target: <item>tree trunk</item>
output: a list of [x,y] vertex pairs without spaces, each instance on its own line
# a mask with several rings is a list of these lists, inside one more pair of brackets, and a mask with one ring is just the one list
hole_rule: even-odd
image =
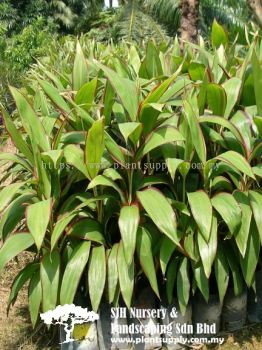
[[181,0],[181,14],[180,31],[180,35],[182,42],[185,41],[195,42],[197,38],[198,30],[199,8],[199,0]]
[[109,7],[112,8],[113,6],[113,0],[109,0]]
[[262,26],[262,5],[260,0],[247,0],[248,5],[252,11],[259,25]]

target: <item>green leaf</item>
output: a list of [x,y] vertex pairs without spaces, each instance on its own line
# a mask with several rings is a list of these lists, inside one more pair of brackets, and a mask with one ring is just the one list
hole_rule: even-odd
[[227,46],[228,42],[228,36],[225,31],[223,27],[214,19],[212,26],[212,30],[211,37],[213,47],[218,48],[221,46],[219,45]]
[[26,130],[27,134],[31,136],[40,147],[44,151],[49,151],[50,147],[49,141],[39,117],[36,114],[32,107],[24,96],[19,91],[19,90],[13,87],[10,87],[10,90],[13,96],[16,103],[17,108],[23,124],[24,129]]
[[58,251],[54,251],[51,253],[47,253],[44,255],[40,264],[40,274],[42,290],[42,306],[43,312],[47,312],[47,311],[55,309],[57,305],[59,288],[60,266],[60,257]]
[[142,131],[142,125],[141,123],[133,122],[130,122],[126,123],[120,123],[119,125],[119,129],[124,138],[126,143],[128,143],[128,139],[129,139],[134,143],[132,144],[136,145],[139,139],[140,135]]
[[232,235],[234,235],[237,231],[240,226],[242,217],[242,214],[241,209],[238,203],[232,195],[228,193],[222,192],[220,192],[220,193],[214,196],[211,200],[211,202],[216,211],[219,213],[223,220],[227,225]]
[[169,264],[167,269],[166,280],[166,290],[168,302],[170,305],[174,300],[174,291],[175,283],[177,278],[177,274],[179,263],[178,259],[172,259],[172,260]]
[[33,155],[29,147],[22,137],[21,132],[19,132],[10,117],[4,109],[2,109],[3,114],[2,114],[4,121],[6,130],[7,130],[10,135],[12,139],[12,141],[18,150],[23,154],[24,154],[27,159],[30,163],[33,163]]
[[226,152],[221,154],[214,159],[218,159],[232,166],[241,172],[254,179],[255,179],[255,176],[254,175],[251,167],[244,157],[238,153],[234,151],[228,151]]
[[152,251],[152,245],[150,236],[146,229],[142,227],[139,227],[137,234],[137,252],[140,263],[141,266],[144,272],[148,279],[153,290],[160,300],[160,298],[156,274],[154,261]]
[[39,312],[42,299],[42,289],[39,270],[38,272],[37,270],[34,275],[32,277],[29,286],[28,296],[29,308],[30,316],[33,327],[35,327],[37,320],[39,316]]
[[104,150],[104,119],[100,119],[96,121],[95,121],[90,129],[89,129],[86,142],[85,153],[85,160],[90,180],[91,179],[93,179],[98,173],[101,167],[101,161]]
[[255,78],[254,81],[254,86],[256,102],[258,114],[261,118],[262,116],[262,101],[261,97],[262,85],[262,68],[256,53],[255,49],[254,49],[251,60],[252,64],[253,74]]
[[123,206],[120,211],[120,214],[118,223],[122,239],[125,258],[128,265],[132,263],[135,250],[136,244],[137,231],[140,218],[139,213],[139,209],[137,205],[132,205],[128,206]]
[[97,82],[98,82],[97,78],[94,78],[94,79],[87,83],[83,85],[79,91],[77,93],[75,97],[75,101],[77,105],[78,105],[86,111],[88,112],[92,106],[92,105],[94,102],[95,95],[97,87]]
[[219,294],[219,296],[221,304],[222,304],[228,287],[229,279],[229,269],[227,261],[225,258],[224,254],[220,245],[218,247],[218,251],[217,256],[215,260],[215,275],[216,277]]
[[118,248],[118,244],[114,244],[109,254],[107,261],[107,267],[108,271],[107,275],[108,287],[108,292],[109,302],[110,304],[114,301],[117,290],[118,280],[117,260]]
[[260,248],[259,235],[255,224],[253,220],[252,219],[250,233],[248,239],[247,245],[244,257],[240,256],[240,262],[244,278],[249,288],[252,285],[259,257]]
[[235,255],[232,249],[227,245],[228,246],[224,246],[225,250],[224,251],[232,274],[234,286],[234,293],[236,296],[241,294],[243,290],[243,279],[239,264],[239,260],[238,259]]
[[169,238],[165,237],[163,237],[160,249],[160,258],[159,256],[160,261],[160,265],[163,275],[165,275],[167,267],[167,266],[172,255],[176,248],[176,246]]
[[249,196],[250,202],[257,228],[259,233],[261,243],[262,245],[262,195],[260,192],[250,191],[249,192]]
[[209,108],[211,109],[214,115],[223,116],[225,112],[226,108],[227,100],[227,96],[225,91],[223,87],[217,84],[213,83],[209,83],[207,87],[207,100]]
[[39,251],[41,249],[42,245],[46,232],[50,219],[52,206],[52,202],[51,199],[48,199],[28,206],[26,212],[26,219],[28,228],[34,239],[37,247]]
[[34,241],[32,235],[28,233],[17,233],[17,234],[10,236],[4,243],[0,250],[0,274],[8,262],[15,257],[20,253],[26,250],[34,244]]
[[179,246],[179,239],[177,231],[177,226],[175,213],[172,208],[166,197],[158,190],[154,188],[150,188],[140,192],[137,192],[137,196],[140,202],[149,216],[158,228],[162,232],[174,243]]
[[88,261],[91,244],[90,242],[80,242],[75,246],[71,256],[69,260],[66,265],[62,281],[60,293],[60,301],[61,305],[68,304],[72,304],[82,275]]
[[80,148],[75,145],[69,145],[64,148],[64,156],[66,160],[67,163],[73,166],[77,169],[88,178],[89,176],[86,166],[84,162],[84,152]]
[[125,198],[123,192],[115,182],[103,175],[97,175],[90,183],[89,182],[88,189],[91,189],[97,186],[105,186],[114,188],[119,194],[121,199],[123,203],[125,202]]
[[0,211],[1,213],[12,200],[19,190],[25,183],[26,182],[20,182],[18,183],[14,183],[4,187],[0,192]]
[[105,244],[105,239],[103,233],[103,229],[101,224],[95,220],[90,218],[80,220],[72,226],[71,227],[69,232],[68,233],[69,236],[72,237],[82,240],[86,240],[95,242],[101,244]]
[[98,247],[94,247],[92,250],[88,272],[88,289],[93,311],[97,312],[104,291],[106,276],[106,264],[105,249],[103,245]]
[[204,137],[201,129],[199,123],[198,119],[190,103],[186,100],[185,99],[184,104],[185,116],[190,130],[192,141],[196,151],[199,158],[203,163],[204,165],[206,162],[206,147]]
[[177,273],[177,295],[179,303],[181,314],[185,316],[186,308],[188,304],[190,293],[190,286],[189,265],[189,261],[187,257],[184,257],[182,260]]
[[209,241],[207,242],[204,240],[202,235],[198,232],[197,237],[199,252],[202,261],[205,274],[207,278],[209,278],[211,274],[212,268],[213,263],[215,259],[217,251],[217,244],[218,246],[217,237],[217,220],[215,216],[213,216],[212,221],[212,225],[210,237]]
[[97,66],[102,70],[110,82],[113,88],[120,99],[123,106],[128,113],[130,117],[131,121],[135,121],[138,109],[138,105],[139,103],[138,99],[139,93],[139,89],[134,81],[128,79],[120,76],[115,72],[109,68],[101,64],[97,61],[95,61]]
[[47,81],[39,80],[38,81],[41,87],[45,93],[58,109],[65,113],[70,117],[71,109],[67,104],[59,92],[54,86],[50,84]]
[[209,282],[208,278],[207,278],[203,267],[202,264],[197,264],[199,265],[193,265],[194,277],[197,284],[197,286],[202,294],[206,302],[207,303],[208,303],[209,297]]
[[188,70],[188,72],[191,79],[192,80],[194,81],[203,80],[205,73],[205,65],[201,63],[197,62],[195,62],[191,61]]
[[234,197],[238,202],[240,206],[242,212],[242,216],[241,225],[238,230],[235,234],[235,237],[237,245],[243,257],[245,255],[248,238],[250,234],[250,225],[252,216],[252,212],[249,201],[248,194],[244,192],[236,191],[233,194]]
[[68,214],[67,214],[57,221],[55,225],[54,229],[51,236],[51,249],[52,251],[55,247],[60,237],[63,233],[65,229],[68,225],[74,218],[77,214],[77,213],[72,212],[74,213]]
[[111,156],[115,161],[123,166],[126,164],[125,157],[120,147],[119,146],[113,139],[110,135],[105,132],[105,145],[108,151]]
[[118,248],[117,260],[117,264],[119,280],[121,293],[126,304],[129,309],[131,305],[131,303],[134,285],[134,265],[133,261],[132,264],[128,266],[125,259],[123,245],[121,241]]
[[73,69],[73,89],[75,90],[79,90],[88,80],[88,69],[86,60],[80,44],[78,40],[77,42],[76,47],[76,52]]
[[177,129],[171,126],[165,126],[157,129],[149,135],[145,142],[139,149],[137,152],[136,157],[137,160],[140,160],[143,156],[147,154],[154,149],[162,145],[167,143],[180,141],[184,141],[184,138]]
[[192,214],[199,228],[202,235],[206,242],[208,242],[210,237],[212,221],[212,207],[210,199],[207,194],[202,190],[200,190],[195,192],[187,193],[189,203],[191,208]]
[[8,311],[11,304],[14,305],[15,302],[17,298],[19,292],[27,281],[28,281],[38,267],[38,265],[34,263],[28,263],[18,274],[15,278],[12,284],[11,291],[9,296],[8,305]]
[[240,91],[242,86],[242,80],[236,77],[233,77],[225,82],[223,85],[223,87],[226,93],[227,99],[226,109],[224,114],[225,118],[228,118],[229,117],[237,102],[239,98]]

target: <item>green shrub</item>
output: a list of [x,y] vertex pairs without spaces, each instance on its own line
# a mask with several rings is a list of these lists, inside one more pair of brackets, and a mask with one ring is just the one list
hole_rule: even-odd
[[[12,182],[0,190],[0,236],[5,242],[0,251],[0,271],[8,261],[24,250],[33,252],[32,262],[19,272],[12,287],[9,305],[13,304],[22,285],[29,280],[29,306],[33,325],[37,321],[39,310],[47,311],[57,305],[73,302],[81,278],[93,310],[98,310],[102,298],[117,306],[120,294],[128,307],[136,297],[139,280],[149,284],[159,298],[165,293],[169,301],[176,295],[183,313],[191,294],[198,289],[207,300],[213,277],[222,303],[231,278],[236,294],[240,293],[245,282],[248,287],[254,286],[254,275],[259,258],[262,235],[260,221],[262,205],[261,183],[261,130],[262,106],[259,98],[261,79],[250,80],[250,74],[259,78],[262,74],[260,63],[260,45],[255,41],[246,48],[230,45],[222,28],[214,22],[212,36],[213,49],[207,51],[203,45],[188,44],[182,54],[177,41],[170,47],[163,45],[159,48],[149,41],[143,53],[138,52],[134,46],[105,46],[91,42],[76,45],[76,52],[72,61],[71,42],[66,42],[68,54],[61,59],[61,67],[52,68],[52,59],[41,62],[32,73],[24,90],[10,88],[18,110],[11,117],[3,110],[6,127],[17,149],[17,154],[0,153],[1,162],[11,161],[13,165],[4,176],[5,181],[12,176]],[[257,98],[254,106],[252,94]]]

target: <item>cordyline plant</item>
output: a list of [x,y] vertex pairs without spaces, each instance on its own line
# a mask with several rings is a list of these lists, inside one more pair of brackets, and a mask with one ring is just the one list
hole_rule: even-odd
[[262,237],[261,226],[262,195],[260,190],[261,164],[261,128],[262,107],[259,97],[261,80],[252,78],[262,76],[262,69],[259,63],[259,45],[256,40],[245,49],[234,45],[230,46],[223,28],[214,22],[212,33],[213,48],[207,51],[202,41],[200,45],[188,44],[182,56],[177,41],[169,48],[159,49],[150,41],[143,55],[132,45],[122,57],[108,45],[109,55],[98,61],[95,48],[87,60],[78,42],[71,77],[67,72],[53,71],[42,64],[31,74],[25,90],[10,87],[17,109],[12,118],[3,108],[4,125],[17,149],[17,154],[0,153],[1,162],[13,162],[1,180],[13,180],[0,191],[0,234],[4,244],[0,251],[0,272],[12,258],[25,250],[31,251],[32,260],[15,278],[11,291],[8,307],[14,303],[21,287],[29,280],[29,307],[33,326],[37,322],[39,310],[48,311],[60,304],[72,303],[81,283],[93,310],[97,311],[102,300],[116,305],[123,300],[129,308],[135,300],[139,281],[148,282],[159,300],[165,295],[170,303],[177,296],[181,311],[185,311],[191,294],[198,289],[207,301],[215,280],[222,303],[231,278],[236,295],[242,292],[243,285],[254,286],[254,275],[259,258]]

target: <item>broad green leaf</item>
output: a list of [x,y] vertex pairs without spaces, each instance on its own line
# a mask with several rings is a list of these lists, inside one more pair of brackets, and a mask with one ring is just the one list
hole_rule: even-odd
[[234,285],[234,293],[236,296],[241,294],[243,290],[243,277],[240,268],[239,261],[232,250],[228,245],[224,247],[225,254],[231,271]]
[[39,316],[39,312],[42,299],[42,289],[39,270],[38,272],[37,270],[34,275],[32,277],[29,286],[28,295],[28,299],[30,316],[33,327],[34,328],[36,324],[37,320]]
[[46,81],[40,80],[38,80],[39,84],[45,93],[58,109],[65,113],[70,117],[71,109],[55,87]]
[[97,312],[104,290],[106,278],[106,262],[105,249],[103,245],[98,247],[94,247],[92,250],[88,272],[88,289],[93,311]]
[[216,277],[219,294],[219,296],[221,304],[222,304],[228,287],[229,279],[229,269],[227,261],[225,258],[223,251],[220,245],[218,247],[218,252],[216,257],[214,267],[215,265],[215,275]]
[[244,144],[244,140],[238,128],[232,123],[226,119],[221,117],[213,116],[203,116],[199,118],[199,122],[202,123],[209,123],[216,124],[228,129],[236,138],[241,144]]
[[105,132],[105,145],[109,153],[114,160],[115,161],[123,166],[125,166],[126,162],[125,157],[120,147],[113,139],[110,135]]
[[137,205],[132,205],[128,206],[124,206],[121,208],[118,223],[121,235],[123,246],[125,258],[128,265],[132,263],[136,245],[137,230],[138,228],[140,217],[139,213],[139,209]]
[[137,196],[140,202],[149,216],[158,228],[162,232],[174,243],[179,246],[179,239],[177,231],[177,226],[175,213],[172,208],[166,197],[158,190],[154,188],[150,188],[140,192],[137,192]]
[[234,151],[228,151],[226,152],[221,154],[214,159],[218,159],[232,166],[241,172],[254,179],[255,179],[252,169],[249,164],[243,156],[238,153]]
[[210,237],[212,221],[212,207],[210,199],[206,193],[206,192],[200,190],[195,192],[187,193],[188,199],[192,213],[193,216],[199,228],[202,235],[206,242],[208,242]]
[[78,105],[86,111],[88,112],[92,106],[92,105],[94,102],[95,95],[97,87],[97,82],[98,82],[97,78],[94,78],[94,79],[87,83],[83,85],[79,91],[77,93],[75,97],[75,101],[77,105]]
[[101,224],[95,220],[90,218],[86,218],[81,220],[80,220],[72,226],[71,227],[68,233],[69,236],[72,237],[82,240],[92,241],[101,244],[105,244],[105,239],[103,233],[103,229]]
[[160,298],[159,292],[154,261],[152,251],[152,245],[150,236],[146,229],[142,227],[139,227],[137,234],[137,252],[140,263],[141,266],[150,283],[151,286],[156,295]]
[[178,259],[172,259],[167,268],[166,279],[166,290],[168,303],[171,304],[174,300],[174,295],[175,295],[174,291],[175,283],[177,279],[177,272],[179,264],[179,263]]
[[87,263],[89,257],[89,253],[91,244],[90,242],[81,242],[76,245],[69,260],[66,265],[62,281],[60,292],[60,301],[61,305],[68,304],[72,304],[82,275]]
[[86,60],[80,44],[78,40],[77,42],[76,47],[76,52],[73,69],[73,89],[75,90],[79,90],[88,80],[88,69]]
[[202,235],[198,231],[197,237],[199,252],[203,265],[203,267],[206,277],[209,278],[211,274],[212,268],[213,263],[215,259],[217,251],[217,228],[218,230],[217,224],[217,220],[215,216],[213,216],[212,221],[212,225],[210,237],[208,242],[206,242]]
[[87,177],[89,177],[89,174],[87,170],[86,166],[84,162],[84,153],[81,148],[80,148],[75,145],[69,145],[64,148],[64,156],[66,160],[67,163],[73,166],[77,169],[83,174]]
[[242,85],[242,80],[236,77],[233,77],[225,82],[223,85],[223,87],[226,93],[227,99],[226,109],[224,114],[225,118],[228,118],[229,117],[237,102],[239,97],[240,92]]
[[159,255],[160,263],[161,270],[163,274],[164,275],[165,275],[167,267],[167,266],[172,255],[176,248],[176,246],[169,238],[165,237],[163,237],[160,249],[160,257]]
[[89,129],[86,142],[85,153],[85,160],[90,180],[91,179],[93,179],[98,173],[101,167],[101,161],[104,150],[104,120],[102,119],[98,119],[100,120],[95,121],[90,129]]
[[256,102],[258,113],[259,116],[262,117],[262,101],[261,97],[262,85],[262,68],[260,63],[256,52],[254,48],[254,50],[252,56],[252,60],[251,58],[253,73],[255,78],[254,81],[254,86]]
[[249,191],[249,198],[254,217],[259,234],[261,243],[262,245],[262,194],[259,192],[253,191]]
[[121,293],[123,297],[124,301],[128,308],[130,308],[133,293],[134,285],[134,263],[132,263],[129,267],[127,264],[125,259],[123,246],[122,241],[119,245],[118,249],[117,258],[117,264],[119,280]]
[[136,155],[136,159],[139,160],[144,156],[154,149],[162,145],[167,143],[180,141],[184,141],[184,138],[176,128],[169,126],[164,126],[166,127],[161,127],[157,129],[149,135],[145,142],[139,149]]
[[[21,93],[19,90],[13,87],[10,87],[10,90],[13,96],[16,103],[17,108],[23,124],[24,129],[26,130],[27,134],[34,138],[35,142],[40,146],[42,151],[49,151],[50,147],[49,141],[39,117],[38,117],[30,104],[27,100]],[[25,151],[25,145],[23,145]],[[20,141],[21,143],[21,138]]]
[[126,143],[128,143],[128,139],[129,139],[134,143],[132,144],[136,145],[139,139],[140,135],[142,131],[142,125],[141,123],[133,122],[129,122],[125,123],[120,123],[119,125],[119,129],[124,138]]
[[51,236],[51,249],[52,251],[55,247],[59,239],[70,222],[74,219],[77,214],[74,211],[72,214],[68,214],[64,216],[60,219],[56,223]]
[[233,194],[234,198],[236,199],[240,206],[242,212],[242,216],[241,225],[235,234],[236,243],[243,257],[245,255],[248,238],[250,234],[250,225],[252,216],[252,212],[248,196],[248,193],[246,192],[235,191]]
[[237,231],[241,224],[242,214],[241,209],[238,203],[232,195],[228,193],[224,192],[220,192],[211,199],[211,202],[216,211],[218,212],[228,227],[232,235],[234,235]]
[[125,202],[125,198],[123,192],[115,182],[103,175],[98,175],[89,183],[88,188],[89,189],[91,189],[97,186],[102,186],[111,187],[115,189],[119,194],[122,201],[123,202]]
[[177,294],[180,310],[183,316],[184,314],[185,316],[186,308],[188,304],[190,293],[190,286],[189,265],[189,261],[187,257],[184,257],[182,260],[177,273]]
[[29,233],[17,233],[17,234],[10,236],[4,243],[0,250],[0,274],[8,262],[15,257],[20,253],[26,250],[34,244],[33,236]]
[[189,127],[191,135],[191,138],[197,154],[199,158],[203,163],[204,165],[206,162],[206,147],[204,137],[201,130],[197,116],[196,116],[192,106],[191,105],[186,99],[184,103],[185,116],[187,120]]
[[214,115],[223,116],[225,112],[227,103],[227,96],[225,91],[223,87],[217,84],[213,83],[209,83],[207,87],[207,100],[209,108],[211,109]]
[[43,257],[40,264],[40,274],[42,290],[42,306],[43,312],[47,312],[47,311],[55,309],[57,305],[59,289],[60,264],[60,255],[56,250],[51,253],[46,253]]
[[9,296],[7,309],[9,310],[9,307],[14,304],[17,298],[19,292],[25,284],[31,277],[38,267],[38,265],[34,263],[28,263],[23,269],[19,271],[12,284],[11,291]]
[[110,251],[107,261],[107,267],[108,273],[107,272],[108,289],[108,293],[109,301],[110,305],[114,300],[117,289],[118,279],[117,260],[118,248],[118,244],[114,244],[111,250]]
[[26,182],[18,182],[20,183],[15,183],[5,186],[0,192],[0,212],[2,212],[5,208],[12,200],[19,190],[25,183]]
[[255,224],[253,220],[252,219],[250,233],[248,239],[247,245],[244,257],[243,258],[240,254],[240,262],[244,278],[249,288],[252,285],[259,257],[260,247],[259,235]]
[[2,109],[2,114],[4,121],[5,127],[12,139],[12,141],[16,147],[21,153],[25,155],[26,159],[31,163],[33,163],[33,155],[29,147],[22,137],[21,132],[19,132],[10,117],[4,109]]
[[196,264],[198,265],[193,265],[194,277],[197,284],[197,286],[202,294],[206,302],[208,303],[209,297],[209,282],[208,278],[207,278],[203,267],[202,264]]
[[191,61],[188,70],[188,72],[191,79],[192,80],[194,81],[203,80],[205,73],[205,65],[201,63],[197,62]]
[[212,43],[213,47],[218,48],[221,46],[219,45],[227,46],[228,42],[228,36],[223,27],[214,19],[212,26],[212,31],[211,35]]
[[50,198],[47,200],[41,201],[34,204],[28,206],[26,212],[26,219],[28,228],[34,239],[38,250],[40,250],[45,236],[46,232],[50,219],[52,206],[52,202]]
[[115,93],[113,88],[109,81],[107,80],[105,88],[103,104],[104,104],[102,111],[102,114],[105,118],[105,125],[110,125],[111,121],[111,117],[113,106],[115,101],[114,99]]
[[138,103],[139,89],[134,81],[132,81],[126,78],[120,77],[116,72],[105,66],[101,64],[97,61],[95,61],[96,65],[102,70],[110,82],[113,88],[120,99],[123,106],[129,114],[130,120],[135,122],[138,109]]

